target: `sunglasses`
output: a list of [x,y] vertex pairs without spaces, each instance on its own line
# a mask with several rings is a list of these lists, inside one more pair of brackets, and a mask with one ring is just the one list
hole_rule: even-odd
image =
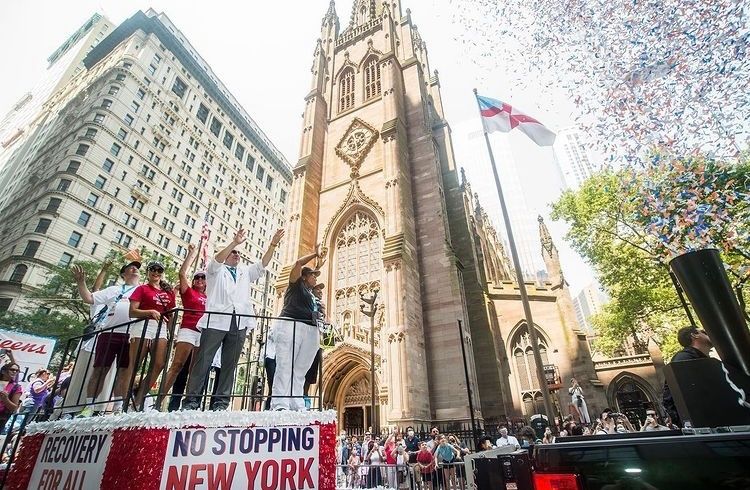
[[206,278],[206,276],[201,274],[202,275],[198,275],[194,276],[194,279],[197,280],[205,280]]
[[10,368],[6,371],[13,372],[17,372],[20,370],[16,368]]
[[232,250],[230,253],[230,254],[235,255],[240,255],[240,252],[236,250]]
[[164,272],[164,270],[163,268],[153,267],[154,268],[149,268],[148,271],[151,272],[159,273],[160,274]]

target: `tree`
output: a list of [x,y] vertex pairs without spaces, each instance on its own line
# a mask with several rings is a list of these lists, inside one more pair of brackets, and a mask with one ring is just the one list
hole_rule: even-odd
[[602,285],[613,300],[592,320],[598,331],[597,349],[610,355],[619,353],[626,338],[631,337],[639,348],[644,348],[649,336],[660,342],[667,356],[675,350],[674,330],[689,323],[669,274],[668,262],[671,257],[695,247],[715,246],[721,250],[741,299],[746,295],[742,288],[748,281],[750,257],[743,248],[747,244],[748,224],[748,199],[737,199],[733,196],[746,196],[750,174],[750,164],[747,159],[735,164],[720,163],[698,158],[675,160],[657,159],[646,169],[606,170],[589,178],[577,192],[567,191],[553,206],[552,218],[565,220],[571,228],[567,237],[571,244],[594,268]]
[[28,314],[4,312],[0,317],[0,328],[23,333],[56,339],[55,347],[52,353],[51,366],[58,365],[67,343],[67,339],[80,334],[81,323],[79,319],[72,315],[64,313],[54,312],[47,314],[38,312]]
[[[45,283],[37,287],[27,298],[40,309],[32,313],[6,313],[0,316],[0,325],[7,329],[57,339],[54,356],[60,356],[68,339],[81,334],[85,325],[91,321],[90,306],[81,300],[73,275],[69,268],[53,266],[49,268]],[[81,265],[86,272],[87,284],[91,288],[97,275],[105,263],[109,264],[102,287],[117,283],[119,270],[124,261],[119,251],[112,250],[103,261],[77,261],[76,264]],[[165,280],[174,286],[177,281],[178,269],[173,258],[157,256],[154,252],[141,251],[141,261],[144,267],[153,260],[159,260],[165,267]],[[42,310],[51,311],[46,315]]]

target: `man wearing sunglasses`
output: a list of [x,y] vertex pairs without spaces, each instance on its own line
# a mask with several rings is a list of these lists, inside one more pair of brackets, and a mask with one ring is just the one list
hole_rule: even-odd
[[247,330],[255,329],[254,309],[250,301],[250,293],[251,285],[262,277],[284,233],[283,229],[277,230],[270,240],[269,245],[260,262],[249,265],[241,264],[241,256],[238,248],[246,239],[246,231],[241,227],[235,235],[233,240],[209,262],[206,274],[206,313],[199,319],[198,326],[201,330],[200,345],[187,386],[187,395],[181,408],[188,410],[198,409],[201,401],[201,393],[213,359],[217,351],[221,346],[221,371],[217,381],[217,386],[213,401],[213,409],[218,410],[226,409],[229,405],[235,369],[243,347]]

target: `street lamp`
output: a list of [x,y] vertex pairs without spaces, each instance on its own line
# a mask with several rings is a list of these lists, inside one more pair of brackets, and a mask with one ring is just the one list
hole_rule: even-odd
[[[371,365],[371,419],[373,437],[375,433],[379,433],[379,423],[375,415],[376,406],[375,387],[375,333],[374,329],[375,317],[378,307],[376,300],[380,289],[374,289],[368,298],[364,294],[360,293],[360,299],[364,303],[360,305],[360,311],[366,316],[370,318],[370,331]],[[366,310],[366,305],[369,305],[369,310]]]

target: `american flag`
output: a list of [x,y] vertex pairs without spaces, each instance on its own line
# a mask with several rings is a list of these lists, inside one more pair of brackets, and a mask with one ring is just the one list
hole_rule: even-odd
[[207,210],[204,217],[204,221],[201,228],[200,243],[199,259],[200,263],[199,267],[201,270],[205,270],[208,260],[208,252],[210,235],[211,233],[208,221],[209,217],[209,211]]

